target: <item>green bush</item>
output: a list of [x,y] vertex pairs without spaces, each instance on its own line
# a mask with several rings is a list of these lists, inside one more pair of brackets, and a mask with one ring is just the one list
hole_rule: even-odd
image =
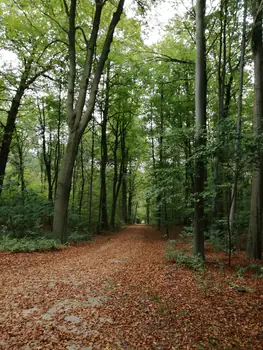
[[69,231],[68,240],[70,242],[85,242],[91,240],[92,236],[92,233],[87,231],[71,231],[70,233]]
[[170,262],[174,262],[179,265],[182,266],[186,266],[187,268],[199,271],[204,271],[204,262],[201,256],[200,255],[194,256],[187,253],[183,251],[179,251],[176,247],[176,241],[172,240],[167,243],[166,248],[166,257]]
[[183,241],[187,241],[188,239],[193,237],[193,227],[191,226],[184,226],[184,230],[182,231],[180,235],[180,239]]
[[61,248],[61,246],[57,244],[55,240],[46,238],[47,237],[37,238],[28,237],[20,238],[16,238],[12,237],[9,235],[2,235],[0,238],[0,251],[19,252],[30,252],[57,249]]
[[12,233],[15,237],[22,237],[27,236],[34,232],[35,230],[39,230],[43,225],[47,224],[48,220],[53,214],[53,204],[43,198],[38,192],[31,190],[27,190],[24,195],[23,199],[20,194],[14,196],[7,199],[3,199],[0,208],[0,225],[6,228],[7,231]]
[[227,230],[222,227],[221,228],[217,228],[215,225],[214,227],[212,227],[209,233],[209,242],[213,245],[213,249],[227,252],[228,250],[228,234]]

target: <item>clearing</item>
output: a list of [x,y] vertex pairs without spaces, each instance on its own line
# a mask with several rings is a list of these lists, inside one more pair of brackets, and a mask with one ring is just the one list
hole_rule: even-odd
[[[0,349],[67,349],[71,350],[118,349],[262,349],[263,329],[263,288],[262,279],[247,275],[241,279],[237,277],[235,268],[228,268],[216,263],[215,258],[224,263],[226,259],[222,253],[215,253],[211,250],[207,252],[208,266],[205,273],[198,273],[165,261],[165,242],[160,233],[153,228],[141,225],[124,228],[117,234],[110,234],[94,239],[91,243],[67,247],[59,251],[40,253],[0,254],[1,277],[0,305]],[[233,260],[239,261],[241,255],[236,255]]]

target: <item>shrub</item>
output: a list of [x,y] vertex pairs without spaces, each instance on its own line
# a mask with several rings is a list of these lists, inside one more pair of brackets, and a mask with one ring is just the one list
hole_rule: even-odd
[[69,242],[84,242],[89,241],[92,237],[92,233],[87,231],[71,231],[73,232],[69,232],[68,239]]
[[22,237],[27,235],[27,231],[33,232],[34,230],[38,230],[46,223],[47,219],[51,217],[53,212],[53,207],[51,203],[43,198],[38,192],[30,190],[27,190],[23,199],[20,194],[7,199],[3,200],[0,207],[0,223],[7,228],[7,230],[17,237]]
[[3,235],[0,239],[0,251],[19,252],[28,252],[41,251],[61,248],[61,246],[57,244],[55,240],[46,238],[47,237],[38,238],[38,239],[30,237],[18,238],[11,237],[10,235]]
[[187,241],[188,239],[193,237],[193,227],[191,226],[185,226],[183,231],[182,231],[180,235],[180,239],[183,241]]
[[186,266],[187,268],[199,271],[204,271],[204,262],[201,256],[200,255],[194,256],[189,254],[185,252],[179,251],[176,247],[176,241],[173,240],[168,242],[166,248],[166,256],[168,260],[168,261],[173,262],[181,266]]

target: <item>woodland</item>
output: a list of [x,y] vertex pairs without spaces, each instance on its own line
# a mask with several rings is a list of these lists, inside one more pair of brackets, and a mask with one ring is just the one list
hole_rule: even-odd
[[131,2],[123,9],[124,1],[97,1],[86,4],[81,1],[28,1],[11,0],[0,3],[1,27],[0,116],[1,120],[0,181],[1,200],[0,211],[2,247],[26,245],[25,237],[48,245],[88,239],[91,234],[115,229],[123,225],[143,222],[155,226],[169,238],[169,229],[176,225],[184,225],[193,237],[193,253],[204,259],[204,242],[208,239],[213,244],[229,253],[237,249],[245,249],[249,258],[260,259],[262,247],[262,188],[261,184],[263,161],[261,142],[262,135],[262,1],[256,1],[200,1],[175,15],[166,27],[163,35],[157,43],[146,45],[142,37],[142,29],[146,21],[146,13],[159,2]]
[[[154,24],[148,14],[162,2],[155,0],[5,0],[0,2],[0,251],[3,319],[1,349],[15,349],[262,349],[262,284],[263,138],[263,0],[168,1],[173,17],[168,22],[158,40],[149,41]],[[18,317],[33,318],[30,322],[20,322]],[[82,329],[81,322],[90,322]],[[87,327],[96,327],[87,334]]]

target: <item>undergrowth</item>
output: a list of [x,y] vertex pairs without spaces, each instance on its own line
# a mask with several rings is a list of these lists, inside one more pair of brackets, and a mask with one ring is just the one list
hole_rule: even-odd
[[0,251],[15,252],[31,252],[49,250],[53,250],[60,249],[62,246],[58,244],[57,243],[54,239],[46,238],[47,237],[37,238],[28,237],[18,238],[12,237],[9,235],[4,235],[0,237]]
[[190,269],[198,271],[204,271],[205,265],[204,267],[204,262],[200,254],[195,256],[191,255],[184,251],[180,251],[176,246],[177,242],[174,240],[170,240],[166,245],[166,257],[169,262],[173,262],[181,266],[185,266]]

